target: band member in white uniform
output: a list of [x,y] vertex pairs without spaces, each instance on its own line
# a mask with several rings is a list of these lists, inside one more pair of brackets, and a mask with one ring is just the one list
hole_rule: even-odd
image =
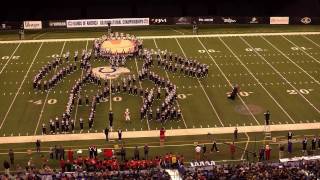
[[125,118],[125,121],[130,121],[130,113],[128,108],[126,108],[126,110],[124,114]]

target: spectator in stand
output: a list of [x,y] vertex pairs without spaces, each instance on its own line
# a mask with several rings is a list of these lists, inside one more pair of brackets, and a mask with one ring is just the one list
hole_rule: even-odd
[[120,129],[118,129],[118,140],[121,141],[122,139],[122,130]]
[[40,152],[40,141],[39,138],[36,142],[36,152]]
[[200,159],[201,147],[198,145],[195,147],[195,158],[198,162]]
[[135,160],[139,160],[140,159],[139,154],[139,150],[137,145],[134,150],[134,158]]
[[149,147],[147,144],[145,144],[144,149],[144,159],[147,160],[148,159]]
[[235,147],[234,140],[231,144],[230,142],[230,147],[231,159],[234,159],[236,148]]
[[5,170],[5,174],[10,175],[10,165],[8,161],[6,160],[4,160],[3,166]]
[[11,150],[10,148],[8,153],[11,165],[14,165],[14,153],[12,149]]
[[318,145],[318,149],[320,149],[320,137],[318,135],[317,141]]
[[60,161],[60,167],[62,172],[65,172],[65,162],[62,158]]

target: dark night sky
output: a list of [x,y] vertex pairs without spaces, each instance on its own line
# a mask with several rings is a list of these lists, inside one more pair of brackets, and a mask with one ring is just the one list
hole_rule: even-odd
[[22,20],[33,19],[37,20],[58,19],[102,18],[119,17],[146,17],[181,16],[204,16],[208,15],[215,16],[320,16],[320,0],[235,0],[196,0],[192,1],[182,0],[86,0],[40,0],[17,0],[15,1],[6,1],[6,7],[2,6],[0,13],[0,20]]

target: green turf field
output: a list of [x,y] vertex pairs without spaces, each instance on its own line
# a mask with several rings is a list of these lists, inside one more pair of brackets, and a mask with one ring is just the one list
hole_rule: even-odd
[[[184,118],[178,122],[169,122],[165,124],[166,129],[239,126],[246,125],[264,125],[263,113],[268,109],[272,115],[272,124],[279,124],[309,122],[319,122],[320,98],[319,94],[320,46],[320,35],[291,35],[289,36],[219,37],[186,38],[146,39],[143,42],[145,48],[166,50],[184,56],[196,59],[203,63],[210,65],[209,76],[202,79],[189,78],[179,74],[167,73],[156,66],[152,69],[178,86],[179,102]],[[92,49],[92,41],[83,41],[71,42],[67,40],[62,42],[17,43],[1,44],[0,59],[0,94],[1,98],[0,117],[0,136],[11,136],[41,134],[41,127],[42,123],[48,124],[49,119],[60,115],[64,112],[70,90],[74,83],[82,74],[81,69],[68,76],[50,92],[34,91],[32,87],[32,80],[37,71],[55,56],[62,55],[69,50],[72,55],[75,50]],[[112,94],[111,101],[107,100],[97,106],[95,122],[93,131],[101,132],[108,122],[107,113],[111,105],[115,115],[115,129],[121,128],[127,131],[160,129],[161,125],[154,121],[139,121],[141,98],[120,93],[121,94]],[[89,114],[89,106],[76,106],[73,115],[76,121],[76,129],[75,133],[79,132],[79,118],[83,117],[85,121],[85,127],[88,131],[87,119]],[[227,100],[226,95],[231,89],[230,84],[239,84],[241,88],[240,98],[235,101]],[[81,92],[81,96],[94,95],[102,88],[94,85],[86,85]],[[137,74],[137,69],[141,68],[142,62],[138,59],[131,59],[126,63],[131,72]],[[126,108],[130,108],[132,123],[124,123],[123,114]],[[92,61],[93,67],[107,65],[102,61]],[[142,82],[142,88],[154,86],[149,82]],[[252,113],[247,113],[246,108],[252,109]],[[51,78],[53,72],[45,78]],[[112,82],[117,85],[118,80]]]

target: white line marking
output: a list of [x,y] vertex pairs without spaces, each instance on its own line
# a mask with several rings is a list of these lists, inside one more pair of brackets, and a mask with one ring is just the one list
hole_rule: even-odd
[[250,136],[246,133],[248,132],[244,132],[247,138],[247,142],[246,143],[245,148],[241,157],[241,159],[243,159],[245,154],[246,154],[246,153],[248,146],[248,145],[250,141]]
[[308,53],[300,47],[298,46],[290,40],[284,36],[282,34],[281,36],[289,42],[300,50],[308,56],[314,60],[318,63],[320,64],[320,61],[315,58]]
[[3,71],[6,67],[9,62],[12,58],[15,53],[20,46],[21,44],[20,42],[17,47],[16,47],[14,51],[9,58],[5,64],[2,68],[0,72],[0,76],[1,75]]
[[[48,90],[44,101],[41,110],[37,123],[36,127],[34,131],[34,135],[36,135],[37,131],[38,128],[41,120],[44,109],[50,92],[50,90]],[[60,52],[60,58],[62,54],[65,47],[66,42],[64,42],[62,48]],[[58,68],[57,66],[54,71],[54,75],[55,74]]]
[[[226,80],[231,88],[232,87],[233,87],[231,83],[228,78],[227,78],[225,74],[214,59],[210,54],[207,49],[204,45],[199,38],[197,38],[199,42],[207,53],[211,59],[217,67],[218,68],[220,72]],[[238,96],[240,100],[245,107],[248,112],[249,112],[252,117],[256,122],[259,126],[260,124],[256,118],[252,113],[247,105],[241,97],[242,96]]]
[[[311,42],[315,45],[320,48],[320,45],[315,42],[309,38],[304,35],[301,36],[303,37]],[[315,54],[316,54],[316,53],[315,52]]]
[[[223,128],[224,126],[224,125],[220,117],[212,103],[204,88],[203,87],[203,86],[200,81],[199,78],[196,78],[198,82],[206,97],[210,105],[213,110],[219,121],[222,126]],[[187,57],[182,47],[177,38],[175,39],[177,43],[181,50],[181,51],[185,57]]]
[[31,68],[34,63],[34,62],[36,59],[43,45],[43,42],[42,42],[39,47],[29,67],[22,81],[22,83],[21,83],[19,88],[18,89],[18,90],[15,95],[14,98],[11,103],[8,110],[5,115],[2,121],[0,127],[0,131],[1,129],[2,128],[4,123],[6,120],[9,113],[10,112],[13,105],[23,85]]
[[[188,128],[185,121],[183,114],[184,113],[181,113],[181,115],[185,128]],[[157,49],[159,49],[155,39],[153,39],[155,45]],[[177,102],[177,105],[181,111],[182,112],[182,108],[181,110],[178,100],[178,98],[176,102]],[[168,79],[170,80],[169,76],[166,70],[165,73]],[[160,56],[161,61],[162,59],[162,58],[161,54],[159,54]]]
[[312,106],[319,114],[320,112],[320,111],[301,93],[300,92],[297,88],[292,85],[293,84],[289,82],[276,68],[267,61],[264,57],[260,55],[260,53],[255,50],[244,38],[240,37],[241,40],[246,43],[249,47],[253,48],[253,52],[254,52],[263,60],[280,76],[281,76],[281,78],[295,90],[304,100],[308,102],[310,106]]
[[[139,75],[138,71],[139,73],[138,64],[136,58],[134,58],[137,72]],[[147,117],[146,121],[147,121],[148,130],[150,131],[150,127],[149,122]],[[140,80],[137,81],[139,81],[139,85],[142,90],[142,85]],[[143,102],[143,97],[141,97],[142,99]]]
[[184,33],[173,28],[169,28],[172,30],[182,35],[184,35]]
[[44,35],[48,33],[49,32],[45,32],[40,34],[35,37],[33,37],[34,40],[39,38]]
[[[265,38],[262,36],[260,37],[263,39],[268,43],[275,49],[279,52],[291,62],[297,67],[301,70],[306,74],[319,85],[320,85],[319,81],[317,80],[302,68],[292,60],[285,54],[280,50],[273,44]],[[290,75],[290,72],[289,73]]]
[[269,92],[256,77],[248,68],[240,59],[228,45],[220,38],[219,38],[220,40],[234,56],[242,65],[249,73],[257,82],[264,90],[269,96],[278,106],[287,116],[294,124],[296,122],[293,119],[283,108]]
[[[198,35],[186,35],[166,36],[138,36],[138,38],[143,39],[167,39],[184,38],[188,38],[207,37],[236,37],[255,36],[270,36],[289,35],[319,35],[320,33],[320,32],[288,32],[286,33],[251,33],[231,34],[218,34]],[[70,38],[68,39],[52,39],[32,40],[22,40],[4,41],[0,41],[0,45],[2,43],[8,44],[6,43],[28,43],[47,42],[55,42],[74,41],[91,41],[97,39],[95,38]]]

